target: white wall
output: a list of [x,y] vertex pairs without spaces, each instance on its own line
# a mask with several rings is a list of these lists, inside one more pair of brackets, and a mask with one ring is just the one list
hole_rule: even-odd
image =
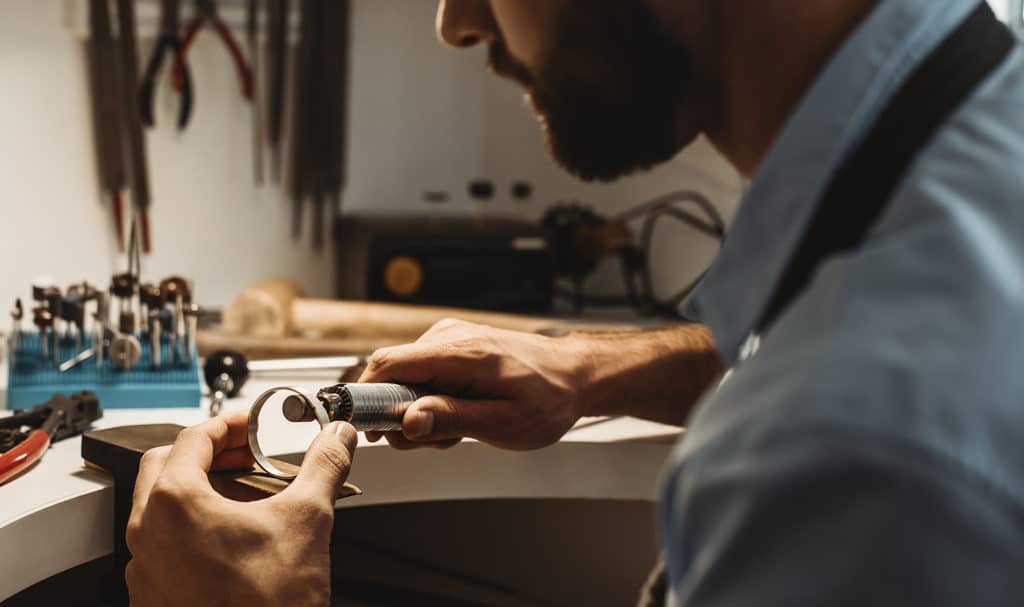
[[[9,0],[0,23],[0,77],[5,82],[0,115],[0,196],[5,226],[0,263],[0,301],[4,310],[16,295],[25,295],[32,276],[49,273],[60,285],[85,278],[103,285],[122,263],[114,245],[109,208],[101,205],[95,174],[87,87],[81,43],[64,26],[62,1]],[[308,244],[293,244],[289,239],[287,208],[272,191],[257,191],[250,186],[249,109],[241,104],[232,65],[214,38],[205,34],[198,39],[191,67],[198,93],[192,125],[179,137],[172,125],[177,105],[162,80],[158,128],[147,135],[153,197],[152,222],[155,254],[144,261],[144,274],[158,279],[174,272],[193,277],[202,302],[223,302],[245,284],[268,274],[288,273],[297,277],[313,292],[328,294],[332,263],[328,253],[313,255]],[[143,39],[144,57],[153,41]]]
[[[433,35],[434,2],[399,0],[356,0],[349,178],[345,209],[420,209],[423,190],[445,190],[454,195],[445,212],[474,212],[465,194],[465,183],[478,176],[494,179],[506,192],[509,180],[523,178],[536,184],[535,201],[524,206],[499,201],[491,212],[510,212],[536,218],[549,201],[582,199],[610,212],[672,188],[703,188],[730,213],[738,191],[738,180],[706,146],[700,146],[652,175],[607,187],[581,185],[561,174],[547,157],[538,130],[514,87],[485,74],[483,52],[454,52],[440,47]],[[87,279],[103,285],[122,262],[114,249],[109,209],[100,202],[94,168],[88,98],[80,41],[65,27],[61,1],[7,0],[0,21],[0,80],[5,84],[0,115],[0,208],[4,217],[0,261],[0,310],[26,291],[33,275],[50,274],[61,284]],[[144,260],[144,273],[155,279],[175,272],[193,277],[202,303],[222,304],[246,284],[268,275],[287,274],[299,279],[312,294],[327,295],[332,291],[333,263],[330,252],[313,253],[308,242],[290,241],[289,208],[277,191],[251,187],[249,109],[240,102],[234,68],[215,37],[204,33],[190,56],[197,97],[193,123],[182,136],[173,131],[176,101],[162,82],[158,129],[147,134],[152,186],[155,254]],[[702,242],[691,243],[684,232],[659,254],[658,275],[686,276],[698,270],[714,250]],[[143,39],[143,58],[153,41]]]

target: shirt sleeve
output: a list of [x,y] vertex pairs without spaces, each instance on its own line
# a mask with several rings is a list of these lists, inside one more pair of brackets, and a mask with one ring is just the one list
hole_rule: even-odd
[[911,444],[884,441],[831,427],[810,427],[770,436],[756,445],[731,445],[731,449],[694,456],[670,476],[661,517],[674,603],[691,607],[776,606],[814,606],[917,605],[942,606],[1018,604],[1024,594],[1024,576],[1007,568],[1024,562],[1024,547],[1019,545],[1022,521],[1019,509],[1006,497],[950,460]]

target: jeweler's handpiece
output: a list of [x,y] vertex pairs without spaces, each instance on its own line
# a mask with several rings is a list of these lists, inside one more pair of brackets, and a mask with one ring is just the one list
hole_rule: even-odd
[[286,395],[282,404],[282,414],[288,421],[295,422],[317,421],[322,428],[335,421],[350,422],[357,430],[382,432],[401,430],[404,413],[423,393],[409,387],[395,384],[367,384],[353,383],[329,386],[321,389],[314,394],[292,387],[274,388],[265,392],[257,398],[250,410],[248,422],[248,444],[257,464],[271,476],[285,480],[292,480],[297,475],[280,470],[264,455],[258,441],[259,415],[264,405],[273,397],[280,394]]

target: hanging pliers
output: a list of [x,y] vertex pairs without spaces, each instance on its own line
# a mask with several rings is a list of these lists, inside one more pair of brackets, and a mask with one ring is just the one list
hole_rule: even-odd
[[[155,47],[150,57],[140,88],[140,113],[143,124],[149,127],[155,126],[155,94],[157,81],[166,54],[170,53],[176,69],[178,60],[183,48],[183,41],[180,35],[180,0],[161,0],[161,11],[159,36]],[[181,75],[181,86],[176,87],[180,94],[180,104],[177,125],[180,131],[186,126],[191,116],[193,97],[193,89],[190,75],[186,66],[182,66]],[[178,77],[177,68],[173,74]]]
[[214,28],[229,52],[235,64],[239,76],[243,98],[247,100],[253,100],[253,75],[239,44],[231,32],[230,28],[220,17],[214,0],[196,0],[195,15],[186,29],[181,50],[178,52],[175,67],[175,85],[180,91],[184,84],[184,78],[187,54],[202,26],[207,23]]

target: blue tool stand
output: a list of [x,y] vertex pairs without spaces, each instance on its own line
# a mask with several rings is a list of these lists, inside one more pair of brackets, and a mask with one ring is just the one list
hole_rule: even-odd
[[[95,359],[89,359],[62,374],[52,360],[53,352],[50,348],[51,361],[42,361],[40,334],[24,332],[20,334],[15,357],[8,356],[8,409],[28,409],[51,398],[56,393],[67,394],[87,390],[96,394],[104,409],[141,408],[182,408],[199,407],[201,398],[201,386],[197,357],[193,351],[190,362],[173,362],[168,340],[164,339],[161,343],[163,367],[154,369],[149,355],[148,334],[139,335],[142,346],[142,358],[135,368],[127,371],[114,368],[107,358],[99,366]],[[61,359],[66,360],[77,354],[73,340],[61,340]],[[87,336],[81,349],[89,348],[91,340]]]

